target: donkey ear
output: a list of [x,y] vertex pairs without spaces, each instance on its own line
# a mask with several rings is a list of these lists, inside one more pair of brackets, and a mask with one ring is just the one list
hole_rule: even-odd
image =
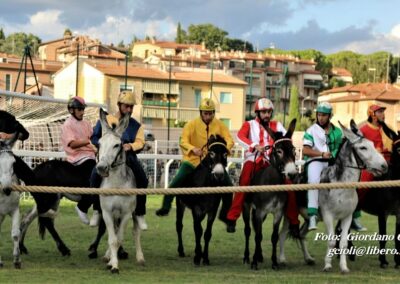
[[387,136],[393,141],[397,140],[398,135],[391,129],[387,126],[385,122],[380,122],[381,125],[383,130],[386,135]]
[[339,120],[338,122],[342,130],[344,135],[347,139],[351,141],[355,139],[357,139],[357,135],[344,126]]
[[295,118],[290,122],[289,127],[289,128],[285,136],[287,138],[291,138],[294,132],[296,125],[297,120]]
[[355,134],[359,136],[363,136],[363,135],[357,127],[357,126],[354,120],[352,119],[351,118],[350,125],[351,131]]
[[100,121],[102,129],[102,135],[103,135],[109,131],[111,131],[111,128],[108,123],[106,118],[107,114],[108,113],[101,108],[99,110]]
[[123,136],[122,135],[127,127],[128,127],[130,115],[131,114],[127,113],[120,119],[118,127],[115,130],[115,131],[119,136]]

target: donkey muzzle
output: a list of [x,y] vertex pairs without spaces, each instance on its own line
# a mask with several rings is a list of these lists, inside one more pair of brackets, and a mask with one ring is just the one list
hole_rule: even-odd
[[103,177],[108,177],[109,175],[109,166],[105,163],[99,162],[96,167],[96,169],[99,175]]

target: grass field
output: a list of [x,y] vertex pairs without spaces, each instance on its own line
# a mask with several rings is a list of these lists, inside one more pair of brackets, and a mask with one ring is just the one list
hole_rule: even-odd
[[[191,214],[186,214],[184,233],[187,258],[178,258],[175,225],[175,211],[171,212],[170,216],[161,218],[154,214],[161,201],[160,196],[150,196],[148,202],[147,221],[150,229],[142,234],[142,245],[147,265],[142,267],[135,264],[133,240],[131,236],[132,223],[129,223],[124,246],[130,254],[129,260],[120,261],[120,275],[113,275],[107,270],[101,259],[91,260],[87,258],[87,249],[97,231],[81,223],[74,211],[74,203],[63,201],[61,205],[61,212],[55,223],[61,236],[72,252],[71,257],[62,257],[57,250],[51,237],[47,233],[44,241],[39,239],[36,221],[31,227],[27,235],[26,244],[30,254],[22,256],[22,270],[13,269],[12,258],[12,246],[10,238],[10,221],[8,217],[2,227],[0,252],[5,266],[0,271],[0,283],[267,283],[396,283],[400,281],[400,271],[394,269],[393,256],[388,256],[390,267],[382,270],[375,255],[359,257],[355,262],[349,262],[350,274],[340,275],[337,258],[333,260],[333,271],[328,273],[322,272],[324,255],[326,250],[326,241],[314,241],[315,232],[308,235],[310,253],[316,258],[316,266],[305,266],[301,252],[296,243],[288,240],[286,248],[287,266],[277,271],[271,269],[270,254],[271,250],[270,239],[271,222],[269,217],[264,227],[264,239],[263,243],[264,261],[258,271],[250,270],[249,266],[242,264],[244,244],[243,225],[240,221],[235,234],[226,234],[224,225],[219,221],[215,222],[210,249],[210,266],[195,267],[192,262],[194,246]],[[377,230],[376,218],[365,214],[362,222],[369,230],[365,234],[371,234]],[[32,201],[22,201],[20,211],[25,212],[32,205]],[[374,242],[360,241],[355,244],[359,246],[378,245]],[[99,248],[100,256],[105,252],[106,242],[105,237]],[[393,234],[394,218],[389,219],[389,234]],[[320,222],[318,232],[324,232],[324,225]],[[388,247],[392,248],[394,243],[389,243]],[[251,248],[255,247],[251,239]]]

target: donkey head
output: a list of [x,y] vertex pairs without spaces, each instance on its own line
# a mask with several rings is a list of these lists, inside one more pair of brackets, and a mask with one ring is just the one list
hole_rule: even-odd
[[344,135],[347,139],[353,151],[354,157],[356,160],[358,168],[359,167],[365,166],[365,168],[376,176],[380,176],[386,173],[388,169],[388,165],[383,157],[375,148],[373,142],[363,137],[362,133],[358,129],[353,119],[350,122],[351,131],[345,127],[339,122],[340,126],[342,129]]
[[293,145],[291,138],[293,134],[296,124],[296,119],[293,119],[290,124],[287,132],[284,136],[281,132],[275,132],[268,127],[266,129],[271,138],[275,141],[272,147],[271,158],[271,165],[277,168],[288,178],[293,176],[298,173],[295,163],[295,148]]
[[102,136],[99,142],[100,147],[99,150],[99,160],[96,166],[97,171],[101,176],[106,177],[108,176],[110,170],[118,165],[125,163],[125,154],[124,152],[121,138],[123,133],[127,127],[129,123],[129,114],[127,114],[120,120],[119,125],[112,128],[108,123],[106,117],[107,113],[100,108],[100,120],[102,128]]
[[398,133],[395,132],[387,126],[385,122],[381,122],[382,128],[387,137],[389,137],[393,142],[392,147],[392,151],[391,160],[393,164],[398,163],[400,158],[400,131],[396,132]]
[[18,133],[14,133],[11,139],[5,139],[0,141],[0,162],[1,160],[0,167],[0,184],[3,188],[4,193],[5,192],[9,189],[6,189],[12,185],[12,184],[14,172],[14,165],[16,161],[12,152],[12,148],[18,136]]
[[217,135],[211,135],[208,141],[208,153],[206,159],[207,160],[212,174],[216,181],[222,181],[224,178],[224,169],[227,165],[228,150],[226,146],[226,142],[221,136]]

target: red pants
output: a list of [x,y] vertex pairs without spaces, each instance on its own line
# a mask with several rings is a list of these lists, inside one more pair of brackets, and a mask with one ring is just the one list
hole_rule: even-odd
[[[253,162],[249,161],[244,163],[242,171],[239,182],[239,186],[246,186],[250,185],[251,179],[254,174],[252,171],[256,172],[269,166],[269,163],[262,162],[256,163],[255,168]],[[245,199],[245,193],[237,192],[234,196],[231,207],[227,215],[227,219],[232,221],[236,221],[240,216],[243,210],[243,206]],[[298,215],[299,214],[296,202],[295,192],[288,192],[288,202],[287,207],[286,214],[289,219],[290,224],[299,224]],[[291,184],[291,181],[285,181],[286,184]]]
[[[374,179],[374,178],[373,174],[365,170],[362,170],[361,173],[360,181],[365,182],[373,181]],[[369,188],[363,188],[361,189],[357,189],[358,196],[359,200],[358,203],[361,204],[365,201],[364,200],[366,194],[369,190]]]

